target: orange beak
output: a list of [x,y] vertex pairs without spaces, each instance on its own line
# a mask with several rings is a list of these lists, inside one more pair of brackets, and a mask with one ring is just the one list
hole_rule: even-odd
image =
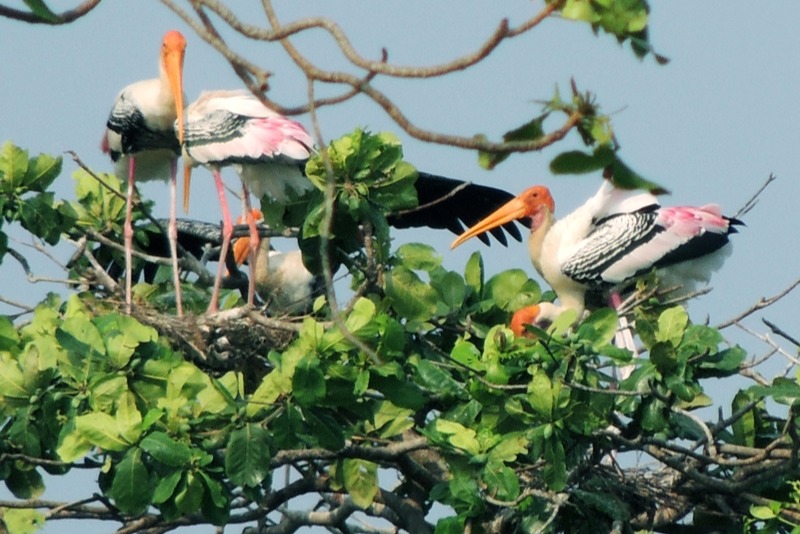
[[184,157],[184,186],[183,205],[184,213],[188,213],[189,205],[189,196],[191,177],[191,166],[186,162]]
[[[165,33],[162,48],[162,64],[167,76],[175,104],[176,120],[178,127],[178,141],[182,148],[184,140],[184,99],[182,78],[186,41],[182,34],[175,30]],[[184,173],[184,210],[188,211],[188,188],[189,180],[185,166]]]
[[[243,237],[236,240],[233,244],[233,253],[237,265],[242,265],[248,257],[250,253],[250,237]],[[254,221],[258,221],[263,219],[263,213],[257,209],[251,209],[251,216]],[[241,224],[248,222],[246,216],[242,216],[237,219],[237,224]]]
[[516,197],[463,233],[450,245],[452,250],[467,240],[511,221],[523,218],[530,214],[528,204],[520,197]]
[[249,256],[250,252],[250,237],[243,237],[236,240],[233,244],[233,252],[235,260],[237,265],[242,265]]

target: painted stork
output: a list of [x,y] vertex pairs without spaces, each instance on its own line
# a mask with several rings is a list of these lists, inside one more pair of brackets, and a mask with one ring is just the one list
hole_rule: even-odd
[[509,326],[513,333],[518,337],[533,337],[532,333],[526,329],[526,325],[532,325],[544,329],[548,328],[551,323],[564,311],[562,307],[549,302],[541,302],[538,304],[526,306],[518,310],[514,313],[510,322]]
[[[308,271],[303,263],[301,250],[279,252],[271,247],[269,238],[262,238],[258,246],[255,269],[251,269],[251,276],[254,276],[256,291],[272,313],[296,315],[307,312],[313,303],[314,298],[322,293],[322,280]],[[242,265],[246,261],[252,261],[250,237],[242,237],[233,242],[233,254],[237,265]],[[263,214],[255,209],[251,211],[253,220],[258,221],[263,220]],[[248,219],[241,217],[236,221],[241,224]]]
[[574,308],[580,313],[584,310],[586,293],[590,290],[612,290],[656,268],[663,284],[668,285],[708,282],[712,271],[716,270],[730,253],[729,238],[741,221],[722,215],[718,206],[710,205],[699,207],[661,207],[653,194],[617,189],[610,181],[604,180],[598,192],[575,211],[556,222],[554,216],[555,205],[549,190],[543,186],[531,187],[458,237],[452,244],[452,249],[470,238],[514,219],[530,218],[529,250],[534,267],[556,293],[563,308]]
[[176,135],[173,125],[176,121],[182,123],[183,108],[182,73],[186,42],[181,33],[173,30],[166,33],[163,39],[161,53],[159,78],[140,81],[127,86],[118,94],[107,121],[107,128],[100,147],[114,160],[118,176],[124,176],[127,172],[128,182],[124,231],[126,285],[126,312],[131,312],[132,259],[132,208],[134,185],[137,180],[166,179],[170,176],[171,205],[168,232],[170,240],[176,296],[177,314],[182,315],[179,273],[177,261],[176,198],[176,166],[183,134]]
[[[281,115],[268,107],[247,91],[215,91],[205,92],[187,108],[185,126],[178,122],[178,128],[183,127],[184,187],[184,209],[188,209],[189,189],[192,166],[203,165],[210,169],[214,178],[223,216],[223,238],[221,256],[225,257],[229,247],[233,228],[220,172],[221,167],[233,165],[242,180],[246,214],[251,231],[250,236],[251,271],[248,303],[253,302],[256,261],[259,239],[251,214],[249,190],[259,197],[266,193],[278,201],[286,200],[290,191],[302,192],[313,187],[303,173],[303,166],[313,150],[313,142],[309,134],[299,123]],[[220,285],[224,266],[220,263],[209,307],[209,312],[217,311]]]

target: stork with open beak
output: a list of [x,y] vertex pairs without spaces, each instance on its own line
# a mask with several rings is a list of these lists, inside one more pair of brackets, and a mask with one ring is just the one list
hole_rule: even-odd
[[186,42],[182,34],[174,30],[166,33],[163,40],[160,59],[160,78],[145,80],[126,86],[117,97],[107,120],[107,128],[100,147],[115,161],[118,176],[124,176],[127,172],[128,183],[124,229],[126,283],[125,287],[126,311],[131,312],[132,258],[132,209],[134,188],[136,180],[170,179],[171,204],[168,234],[170,242],[176,297],[177,315],[182,315],[182,308],[177,257],[176,201],[177,197],[176,176],[177,159],[183,139],[182,130],[176,135],[174,127],[175,122],[182,124],[184,100],[182,89],[182,73]]

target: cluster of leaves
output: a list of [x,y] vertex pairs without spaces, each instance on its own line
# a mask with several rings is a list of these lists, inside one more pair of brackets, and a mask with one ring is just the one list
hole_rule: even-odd
[[55,245],[60,239],[63,229],[72,225],[75,216],[68,204],[56,201],[52,192],[48,192],[48,188],[61,172],[62,160],[48,155],[40,155],[30,159],[27,152],[15,146],[10,142],[6,142],[0,149],[0,215],[0,263],[8,250],[8,236],[2,229],[3,224],[17,222],[27,231],[51,245]]
[[[585,145],[592,148],[591,152],[579,150],[571,150],[560,153],[551,160],[550,167],[551,172],[556,175],[571,174],[587,174],[602,171],[605,177],[609,178],[619,187],[625,189],[643,189],[656,194],[666,193],[666,189],[637,173],[621,159],[611,123],[611,117],[602,113],[592,94],[587,92],[580,93],[573,81],[571,88],[571,97],[567,99],[563,98],[558,89],[550,100],[545,103],[543,113],[524,124],[504,134],[503,142],[524,141],[541,141],[547,136],[543,124],[554,112],[580,118],[575,127]],[[479,164],[485,168],[492,169],[508,157],[511,152],[479,152]]]
[[[383,213],[414,204],[413,168],[404,162],[396,138],[357,132],[332,143],[327,158],[338,177],[330,184],[323,157],[311,161],[309,173],[319,189],[334,187],[332,243],[356,277],[379,257],[385,271],[343,310],[341,328],[332,324],[323,298],[317,302],[316,316],[304,318],[295,339],[282,349],[264,349],[258,366],[220,373],[188,361],[168,329],[160,332],[118,312],[101,289],[43,301],[26,325],[0,318],[0,458],[0,477],[18,499],[34,498],[43,491],[42,470],[58,476],[78,467],[100,469],[100,488],[115,516],[135,517],[155,508],[164,523],[190,516],[218,525],[240,520],[274,496],[273,471],[284,464],[322,481],[325,491],[343,492],[365,511],[382,495],[380,468],[394,469],[405,483],[392,490],[402,499],[415,499],[426,511],[433,501],[449,506],[454,513],[437,521],[437,533],[460,533],[469,525],[493,523],[501,509],[525,530],[610,529],[615,521],[629,521],[649,505],[645,496],[627,500],[620,486],[603,471],[602,459],[618,450],[641,450],[642,442],[667,449],[687,440],[701,443],[713,428],[692,412],[711,404],[702,381],[736,375],[746,355],[740,347],[727,347],[717,329],[691,323],[683,307],[644,306],[637,309],[636,329],[648,357],[633,361],[629,352],[612,345],[619,319],[611,309],[597,309],[578,325],[568,311],[546,332],[533,327],[534,338],[516,338],[506,326],[512,312],[547,297],[523,270],[513,269],[486,278],[480,254],[471,255],[462,273],[444,268],[441,257],[427,244],[406,244],[391,252]],[[730,410],[739,416],[715,434],[715,442],[757,450],[786,438],[791,423],[766,412],[768,398],[792,405],[800,396],[796,380],[781,379],[769,386],[755,386],[738,392]],[[119,184],[105,175],[109,188],[82,174],[77,179],[78,202],[52,206],[71,215],[60,231],[73,234],[82,228],[112,236],[117,233],[124,200],[109,191]],[[423,480],[385,446],[412,436],[423,437],[440,466]],[[792,470],[784,470],[767,479],[774,505],[751,508],[752,517],[768,525],[786,519],[781,512],[793,505]],[[315,238],[326,232],[324,198],[313,198],[307,233]],[[5,522],[20,531],[43,519],[36,512],[5,512]],[[370,223],[377,237],[371,251],[343,230]],[[5,181],[18,184],[34,165],[3,166]],[[612,369],[634,363],[637,368],[625,381],[615,381]],[[6,207],[7,220],[18,220],[24,201]],[[737,473],[730,467],[715,474],[722,480]],[[276,507],[275,503],[259,508],[265,517]],[[76,276],[91,266],[76,263]],[[11,146],[7,154],[25,153]]]
[[602,30],[616,37],[620,43],[629,40],[632,48],[637,56],[643,57],[650,53],[655,57],[656,61],[663,64],[669,60],[654,52],[648,38],[649,7],[646,0],[548,0],[548,3],[561,3],[560,11],[563,18],[580,21],[589,23],[595,32]]

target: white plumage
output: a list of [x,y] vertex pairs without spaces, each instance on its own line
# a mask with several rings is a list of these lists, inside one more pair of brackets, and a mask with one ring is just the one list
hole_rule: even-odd
[[643,192],[620,190],[605,179],[598,192],[581,206],[561,220],[555,221],[554,214],[555,205],[548,189],[542,185],[532,187],[465,232],[454,242],[453,247],[471,237],[514,219],[528,217],[531,222],[529,249],[534,267],[552,287],[564,308],[585,309],[585,293],[590,290],[611,290],[655,268],[672,283],[677,279],[683,284],[708,280],[713,269],[718,268],[730,251],[728,236],[740,221],[722,216],[717,206],[689,207],[661,207],[655,196]]
[[141,81],[126,86],[118,95],[107,120],[107,128],[101,143],[102,150],[110,155],[115,164],[116,173],[119,177],[128,176],[128,186],[124,232],[126,265],[126,308],[129,313],[131,308],[132,244],[132,195],[136,180],[170,179],[171,209],[169,231],[178,316],[182,314],[182,310],[176,248],[177,232],[175,225],[176,211],[176,163],[180,148],[180,140],[173,127],[176,120],[181,121],[183,112],[182,71],[186,42],[183,36],[177,31],[169,31],[164,37],[162,46],[159,78]]

